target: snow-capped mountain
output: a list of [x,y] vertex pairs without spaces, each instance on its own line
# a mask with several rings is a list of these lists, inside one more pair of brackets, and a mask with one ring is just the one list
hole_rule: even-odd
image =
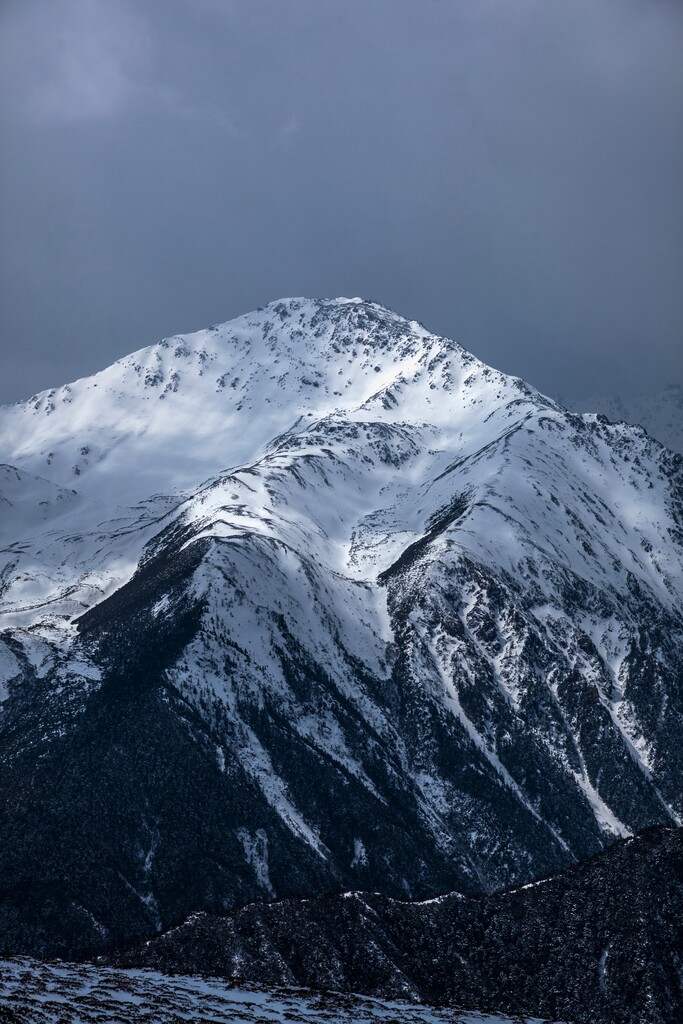
[[0,670],[5,699],[0,718],[3,785],[0,927],[8,950],[71,955],[145,938],[196,910],[222,911],[250,900],[372,887],[393,896],[426,898],[445,891],[485,892],[545,875],[651,823],[678,824],[683,813],[683,461],[637,428],[570,413],[520,380],[488,368],[456,344],[371,302],[288,299],[230,323],[142,350],[92,377],[0,410],[2,531]]
[[675,452],[683,455],[683,389],[680,384],[672,383],[660,392],[652,395],[630,397],[614,396],[601,396],[585,399],[574,399],[565,403],[570,410],[581,413],[588,412],[600,413],[613,422],[622,421],[643,426],[650,435]]

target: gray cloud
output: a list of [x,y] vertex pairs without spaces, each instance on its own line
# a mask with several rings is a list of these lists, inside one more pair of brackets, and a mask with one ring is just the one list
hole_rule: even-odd
[[148,58],[149,38],[146,24],[132,9],[95,0],[66,0],[53,4],[37,4],[30,1],[26,4],[9,4],[5,10],[6,20],[4,41],[8,63],[14,64],[11,84],[18,99],[17,111],[40,124],[76,121],[91,121],[120,115],[136,101],[139,91],[136,80]]
[[360,294],[376,299],[457,339],[485,360],[555,393],[641,392],[682,378],[683,248],[683,9],[662,0],[422,0],[164,0],[6,0],[0,11],[2,46],[2,311],[0,400],[11,400],[95,370],[140,345],[236,315],[284,294]]

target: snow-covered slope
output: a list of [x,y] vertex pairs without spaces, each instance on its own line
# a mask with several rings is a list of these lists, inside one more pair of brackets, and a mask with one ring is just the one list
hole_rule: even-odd
[[435,1007],[293,988],[234,987],[214,978],[172,976],[144,970],[118,970],[81,964],[48,963],[22,958],[0,961],[0,1018],[9,1024],[93,1024],[175,1024],[180,1021],[211,1021],[217,1024],[331,1024],[463,1024],[544,1024],[540,1019],[515,1016],[514,1021],[505,1015],[439,1009]]
[[575,399],[566,403],[568,409],[580,413],[589,412],[600,413],[613,422],[622,421],[643,426],[649,434],[673,451],[683,454],[683,390],[680,384],[673,383],[659,393],[650,395],[625,398],[620,396],[601,396],[585,399]]
[[[13,845],[0,854],[0,870],[43,879],[55,908],[16,882],[0,922],[14,949],[74,951],[147,935],[195,909],[222,909],[253,899],[355,886],[419,897],[454,888],[482,892],[547,873],[647,824],[678,822],[683,814],[683,637],[683,461],[636,428],[569,413],[518,379],[503,376],[451,342],[371,302],[289,299],[220,327],[144,349],[91,378],[0,411],[1,457],[5,462],[0,660],[6,690],[0,751],[10,791],[34,794],[6,801],[3,822]],[[74,881],[66,893],[49,880],[65,872]]]

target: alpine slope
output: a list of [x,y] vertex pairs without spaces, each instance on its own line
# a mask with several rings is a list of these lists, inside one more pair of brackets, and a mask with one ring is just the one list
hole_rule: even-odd
[[0,645],[2,805],[0,835],[0,933],[9,952],[73,957],[146,939],[196,911],[224,912],[252,901],[368,888],[401,899],[426,899],[451,890],[479,895],[546,876],[650,825],[679,825],[683,814],[683,459],[634,426],[568,411],[521,380],[489,368],[457,344],[371,301],[284,299],[231,322],[142,349],[93,376],[0,409]]

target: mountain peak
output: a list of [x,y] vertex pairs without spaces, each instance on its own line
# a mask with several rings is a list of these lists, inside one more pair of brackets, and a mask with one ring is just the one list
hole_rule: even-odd
[[[171,492],[194,486],[227,466],[256,459],[266,443],[303,417],[315,419],[333,414],[363,416],[361,410],[374,400],[380,415],[428,421],[439,414],[434,392],[456,390],[469,372],[479,369],[482,380],[503,379],[452,342],[431,334],[415,321],[409,321],[377,303],[359,299],[311,299],[295,297],[277,300],[254,312],[198,332],[174,336],[130,354],[91,377],[45,391],[26,402],[0,409],[0,427],[7,460],[34,474],[61,482],[69,470],[82,488],[94,465],[108,464],[109,480],[116,464],[120,471],[117,485],[129,500],[133,497],[130,465],[135,463],[140,496],[153,490]],[[408,383],[422,383],[411,389],[411,403],[401,403],[396,394]]]
[[[50,950],[69,948],[74,934],[92,950],[120,935],[144,937],[190,912],[296,893],[381,888],[395,896],[428,898],[451,887],[475,893],[529,881],[650,824],[681,821],[683,578],[681,461],[638,429],[568,412],[524,384],[485,365],[456,345],[372,302],[293,298],[196,334],[173,337],[128,356],[96,375],[0,412],[2,507],[0,677],[0,755],[11,794],[0,831],[12,841],[0,854],[7,871],[0,929],[19,927],[28,946],[49,931]],[[55,897],[50,879],[72,879]]]

